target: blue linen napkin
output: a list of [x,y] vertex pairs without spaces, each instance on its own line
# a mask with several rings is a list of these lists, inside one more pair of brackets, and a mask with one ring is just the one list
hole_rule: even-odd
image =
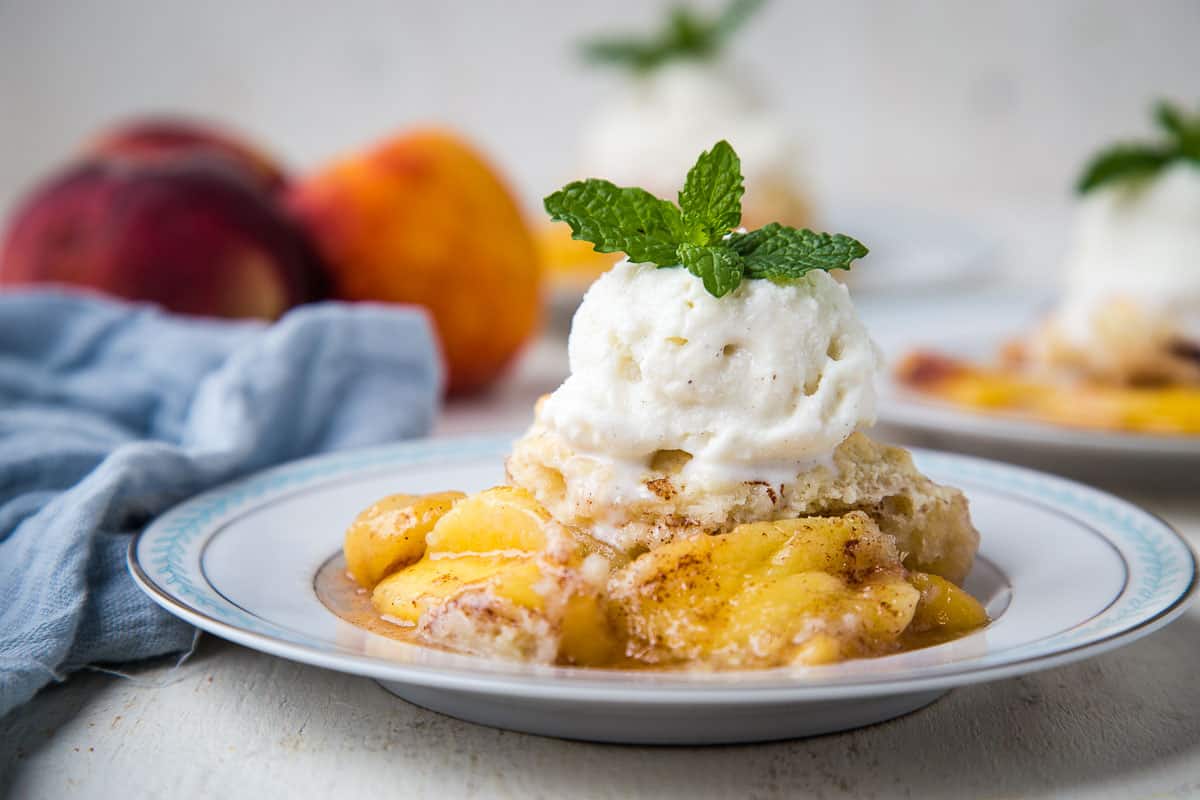
[[193,629],[158,608],[136,588],[125,567],[129,538],[154,516],[187,497],[252,470],[310,454],[425,434],[436,412],[442,379],[436,345],[424,314],[415,309],[365,305],[322,304],[298,308],[273,325],[182,318],[141,306],[54,291],[0,295],[0,717],[44,686],[87,664],[138,659],[183,650],[192,642]]

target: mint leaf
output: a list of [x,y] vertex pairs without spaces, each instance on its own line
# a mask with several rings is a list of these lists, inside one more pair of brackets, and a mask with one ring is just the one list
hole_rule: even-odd
[[1178,155],[1169,150],[1149,145],[1127,144],[1113,146],[1094,157],[1087,165],[1077,183],[1076,190],[1082,194],[1108,183],[1153,175]]
[[624,252],[632,262],[653,264],[662,269],[682,266],[701,279],[706,290],[715,297],[723,297],[738,287],[744,278],[764,278],[779,282],[795,279],[812,270],[848,269],[852,261],[867,254],[867,249],[852,237],[795,229],[774,223],[749,233],[726,234],[740,223],[743,182],[738,155],[728,143],[722,140],[700,156],[688,175],[678,200],[682,209],[639,188],[624,188],[602,179],[577,180],[545,198],[544,206],[553,219],[570,225],[574,239],[590,241],[598,252]]
[[1166,166],[1180,160],[1191,160],[1200,166],[1200,114],[1189,114],[1170,102],[1160,101],[1154,106],[1154,120],[1166,135],[1156,142],[1141,142],[1117,144],[1103,150],[1088,162],[1076,184],[1076,190],[1082,194],[1113,182],[1152,177]]
[[728,241],[728,246],[742,257],[746,276],[752,278],[764,278],[777,281],[794,279],[814,270],[849,269],[851,262],[868,254],[868,249],[855,239],[841,234],[816,233],[810,230],[787,227],[775,222],[757,230],[743,234],[733,234]]
[[732,0],[723,11],[712,17],[703,17],[684,7],[677,7],[670,10],[666,25],[652,35],[645,37],[622,35],[594,39],[583,44],[582,51],[586,60],[598,64],[623,66],[637,72],[648,72],[668,62],[686,59],[709,59],[717,55],[733,33],[763,4],[763,0]]
[[1155,108],[1155,119],[1173,140],[1178,152],[1178,157],[1191,159],[1200,163],[1200,113],[1190,115],[1182,111],[1176,106],[1166,101],[1160,101]]
[[701,278],[706,290],[715,297],[719,298],[733,290],[740,284],[743,276],[743,266],[741,257],[730,248],[723,245],[710,246],[684,243],[678,247],[678,254],[681,262],[688,271]]
[[727,141],[722,140],[700,156],[688,174],[684,186],[678,197],[685,227],[694,237],[697,244],[708,244],[719,241],[725,234],[740,223],[742,211],[741,200],[745,190],[739,157]]
[[651,71],[665,60],[665,52],[654,43],[649,43],[630,38],[602,38],[583,43],[582,51],[586,61],[597,64],[612,64],[625,66],[638,73]]
[[1185,116],[1176,106],[1168,101],[1162,100],[1156,104],[1154,111],[1154,117],[1159,126],[1169,135],[1181,141],[1187,139],[1190,133],[1189,126]]
[[715,48],[715,41],[710,23],[686,7],[675,7],[670,9],[666,34],[661,41],[665,46],[662,54],[667,57],[678,54],[687,54],[704,57],[710,56]]
[[733,0],[717,17],[712,24],[713,36],[718,42],[722,42],[729,37],[763,6],[765,0]]
[[625,252],[632,261],[667,266],[679,263],[676,251],[685,235],[680,210],[668,201],[662,200],[639,188],[622,188],[600,178],[574,182],[545,198],[544,205],[553,220],[566,222],[571,228],[573,237],[591,242],[597,252]]

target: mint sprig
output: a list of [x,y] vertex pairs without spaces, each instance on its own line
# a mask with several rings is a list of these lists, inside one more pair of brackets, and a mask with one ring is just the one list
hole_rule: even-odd
[[1102,186],[1113,183],[1151,177],[1170,164],[1183,160],[1191,161],[1200,166],[1200,113],[1188,114],[1168,101],[1159,101],[1154,110],[1154,120],[1165,136],[1158,142],[1118,143],[1102,150],[1089,161],[1077,182],[1076,189],[1082,195]]
[[678,198],[685,226],[699,244],[714,241],[739,224],[741,219],[741,201],[745,190],[740,168],[740,159],[728,143],[722,139],[710,150],[702,154],[689,172]]
[[622,188],[600,178],[573,183],[546,198],[543,204],[554,220],[568,222],[575,238],[593,242],[595,251],[604,253],[625,252],[632,260],[657,264],[674,259],[684,231],[683,220],[678,207],[639,188]]
[[546,210],[554,220],[569,224],[573,238],[591,242],[598,253],[624,252],[633,262],[653,264],[660,268],[683,267],[701,279],[707,292],[719,298],[736,289],[744,279],[766,279],[781,283],[795,280],[814,270],[849,269],[852,262],[868,254],[867,248],[849,236],[816,232],[773,223],[751,232],[731,232],[740,224],[744,186],[739,157],[729,144],[722,140],[700,156],[689,172],[678,196],[678,206],[639,188],[622,188],[599,178],[573,182],[543,200]]
[[762,228],[743,234],[733,234],[729,240],[729,246],[742,257],[747,277],[780,281],[795,279],[812,270],[848,269],[851,262],[867,255],[868,251],[860,242],[846,235],[814,232],[810,230],[787,227],[777,223],[771,223]]
[[628,35],[598,38],[583,44],[584,57],[593,63],[622,66],[639,73],[649,72],[668,62],[685,58],[706,59],[714,57],[723,47],[732,34],[763,5],[764,0],[732,0],[721,13],[709,18],[703,17],[684,7],[671,8],[666,27],[653,35],[645,38]]
[[694,275],[700,277],[706,290],[715,297],[721,297],[737,288],[743,279],[744,265],[738,255],[730,247],[682,243],[677,250],[681,265]]

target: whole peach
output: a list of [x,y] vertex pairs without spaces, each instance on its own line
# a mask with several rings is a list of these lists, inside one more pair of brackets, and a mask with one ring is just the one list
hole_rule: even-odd
[[112,127],[93,139],[85,148],[85,155],[97,160],[118,159],[143,160],[176,160],[197,157],[227,159],[234,167],[244,170],[247,176],[270,192],[281,190],[286,184],[285,172],[273,159],[242,138],[211,123],[179,117],[164,116],[135,119]]
[[497,377],[536,328],[539,315],[539,265],[534,241],[515,200],[496,171],[475,150],[453,134],[437,130],[419,130],[389,140],[364,153],[348,158],[291,187],[288,206],[302,221],[330,272],[333,293],[340,298],[419,304],[428,308],[435,322],[448,368],[450,392],[467,392],[481,388]]
[[154,302],[176,312],[214,316],[274,318],[292,306],[318,297],[320,271],[304,238],[270,195],[227,162],[203,159],[178,161],[87,161],[76,164],[37,187],[13,215],[0,251],[0,286],[39,283],[61,283],[87,287],[129,299]]

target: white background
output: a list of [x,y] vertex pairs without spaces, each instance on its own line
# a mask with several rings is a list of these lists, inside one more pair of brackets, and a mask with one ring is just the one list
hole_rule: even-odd
[[[0,213],[34,177],[45,172],[104,122],[142,111],[176,110],[210,115],[242,128],[300,171],[416,121],[439,121],[459,127],[487,149],[509,174],[529,205],[572,173],[575,135],[582,116],[611,86],[613,75],[580,67],[572,47],[586,32],[645,28],[660,17],[663,4],[647,2],[382,0],[265,2],[150,0],[0,0]],[[1064,202],[1080,162],[1093,147],[1118,135],[1142,133],[1148,126],[1144,109],[1155,95],[1200,100],[1200,4],[1194,0],[1015,2],[793,2],[774,0],[739,38],[733,56],[757,77],[806,145],[820,193],[968,212],[1000,203]]]

